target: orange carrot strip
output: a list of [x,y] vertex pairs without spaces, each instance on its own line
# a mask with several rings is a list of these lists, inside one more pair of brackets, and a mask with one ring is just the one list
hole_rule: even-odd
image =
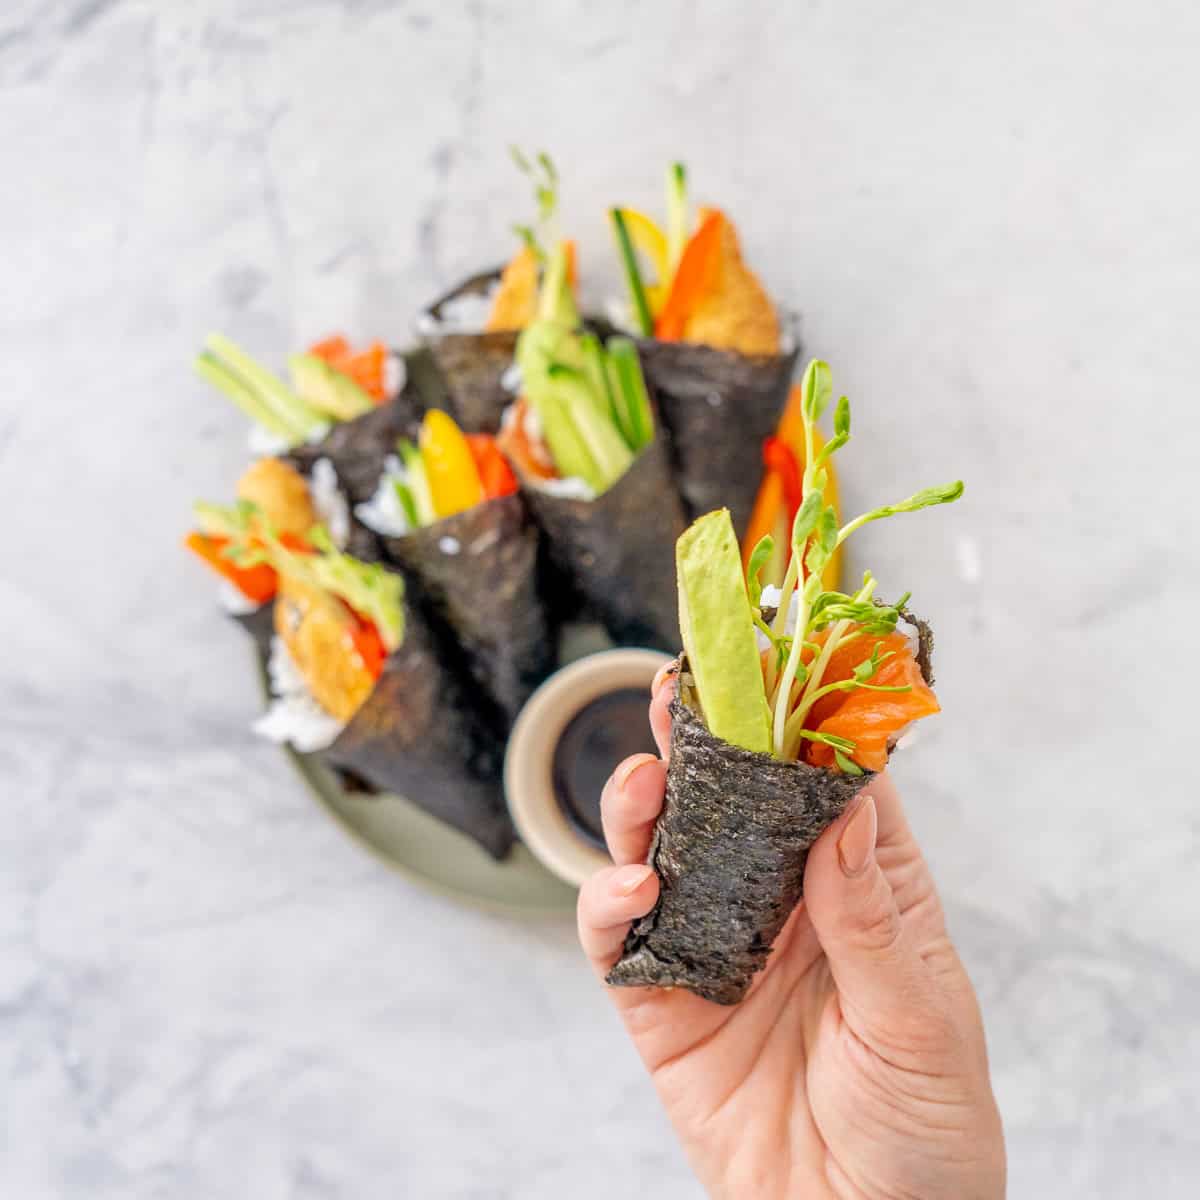
[[720,210],[710,210],[704,216],[698,229],[686,245],[673,279],[669,294],[656,323],[655,336],[662,340],[678,340],[682,335],[687,319],[703,297],[715,285],[720,258],[720,247],[725,219]]
[[230,539],[193,532],[185,540],[185,546],[235,587],[248,599],[257,604],[265,603],[273,598],[277,589],[277,576],[275,570],[264,562],[251,567],[240,567],[222,553]]

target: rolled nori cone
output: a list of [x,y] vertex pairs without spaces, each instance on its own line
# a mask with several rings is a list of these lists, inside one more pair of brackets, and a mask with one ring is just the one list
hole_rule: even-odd
[[307,477],[318,459],[325,458],[332,463],[341,486],[352,505],[368,501],[374,492],[387,457],[396,453],[397,439],[408,434],[424,413],[426,405],[419,389],[408,380],[396,397],[351,420],[335,424],[319,442],[293,447],[283,459]]
[[503,743],[483,710],[477,706],[435,638],[413,606],[406,604],[404,637],[401,646],[388,659],[372,693],[324,755],[331,765],[351,771],[377,788],[397,794],[474,838],[497,860],[506,857],[516,837],[500,787]]
[[444,332],[437,330],[446,308],[465,296],[486,296],[499,282],[502,268],[495,268],[470,277],[429,306],[419,327],[425,342],[444,380],[447,396],[447,409],[464,431],[470,433],[496,433],[500,429],[502,414],[514,397],[503,386],[502,379],[513,362],[519,330],[460,332],[450,327]]
[[436,622],[446,627],[456,640],[474,678],[486,690],[510,725],[530,694],[555,664],[554,642],[538,588],[539,535],[520,495],[514,494],[484,502],[401,537],[382,537],[385,555],[408,570],[417,597]]
[[[736,1004],[745,996],[754,974],[764,966],[776,938],[801,897],[808,849],[873,776],[855,776],[737,748],[711,734],[697,711],[686,660],[680,660],[677,694],[671,705],[672,729],[665,804],[656,826],[647,860],[660,878],[660,897],[654,909],[630,928],[621,957],[606,977],[610,985],[682,987],[719,1004]],[[927,682],[932,683],[932,632],[927,624],[903,610],[902,617],[918,629],[917,662]]]
[[670,435],[680,490],[691,519],[720,507],[728,507],[739,539],[746,530],[762,477],[762,445],[774,433],[789,390],[800,348],[793,338],[793,349],[773,356],[750,356],[693,343],[639,339],[637,345],[646,379],[657,402],[661,418]]
[[617,643],[669,650],[680,645],[675,584],[674,545],[685,526],[683,508],[672,479],[664,440],[659,436],[643,450],[619,481],[595,499],[584,500],[558,496],[523,480],[522,490],[532,513],[546,535],[552,563],[568,575]]
[[250,637],[259,651],[265,658],[269,653],[271,641],[274,635],[274,601],[271,600],[246,613],[234,612],[227,613],[230,619],[237,623]]
[[608,973],[607,982],[618,986],[682,987],[718,1004],[736,1004],[744,997],[754,974],[764,966],[773,943],[802,894],[803,875],[808,849],[868,780],[737,748],[712,735],[693,707],[684,663],[678,693],[671,706],[672,730],[665,805],[657,823],[648,860],[660,878],[660,897],[654,909],[631,927],[620,959]]

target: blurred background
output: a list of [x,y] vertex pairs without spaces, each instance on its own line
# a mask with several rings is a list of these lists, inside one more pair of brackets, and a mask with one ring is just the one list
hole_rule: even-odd
[[687,161],[696,198],[728,209],[768,290],[801,312],[804,349],[827,358],[854,403],[858,435],[841,468],[848,509],[962,475],[968,496],[956,507],[860,534],[850,569],[871,568],[937,624],[943,718],[894,766],[984,1006],[1016,1197],[1193,1196],[1200,1176],[1200,902],[1192,683],[1200,541],[1195,497],[1200,236],[1198,10],[1185,3],[927,3],[541,3],[233,0],[8,0],[0,17],[0,337],[8,376],[0,396],[0,503],[10,515],[0,578],[0,1193],[12,1197],[191,1198],[697,1196],[635,1055],[578,954],[569,918],[523,921],[485,914],[426,893],[365,856],[313,803],[278,752],[248,731],[262,701],[245,641],[216,613],[208,580],[179,550],[193,498],[227,493],[244,461],[245,419],[195,378],[189,363],[207,331],[225,329],[268,363],[331,330],[406,345],[418,308],[466,274],[507,258],[530,199],[506,147],[549,150],[563,174],[563,228],[579,240],[587,296],[596,302],[618,285],[603,213],[615,201],[657,210],[666,162]]

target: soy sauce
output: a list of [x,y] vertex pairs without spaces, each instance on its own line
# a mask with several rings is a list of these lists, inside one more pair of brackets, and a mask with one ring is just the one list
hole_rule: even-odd
[[601,791],[616,765],[628,756],[642,752],[657,753],[647,715],[649,695],[646,689],[625,688],[600,696],[580,709],[566,726],[555,748],[552,766],[552,776],[557,800],[571,827],[585,840],[602,849],[604,845],[600,806]]

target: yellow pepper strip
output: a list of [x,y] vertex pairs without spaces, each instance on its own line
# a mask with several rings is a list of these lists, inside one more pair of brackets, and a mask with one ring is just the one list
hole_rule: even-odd
[[426,414],[420,429],[419,442],[429,484],[436,516],[442,518],[464,511],[482,502],[485,498],[483,486],[466,438],[450,416],[439,410],[431,410]]
[[645,284],[644,288],[652,315],[656,316],[665,302],[669,289],[669,276],[667,239],[660,227],[645,214],[637,210],[623,208],[622,212],[629,236],[636,249],[646,256],[653,266],[656,279],[654,284]]

